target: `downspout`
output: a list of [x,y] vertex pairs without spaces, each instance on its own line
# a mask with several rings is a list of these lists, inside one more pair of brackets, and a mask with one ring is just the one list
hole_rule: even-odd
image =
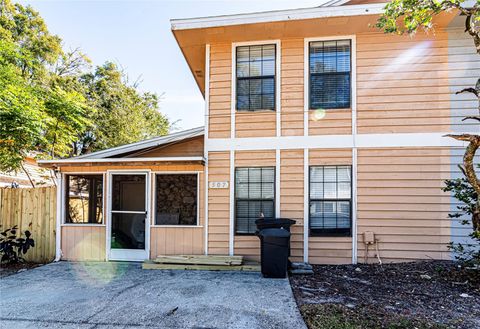
[[56,262],[60,261],[62,255],[61,246],[61,238],[62,204],[62,193],[63,189],[62,178],[62,174],[55,170],[56,182],[57,191],[56,202],[56,232],[55,237],[56,241],[55,246],[56,244],[56,253],[54,261]]

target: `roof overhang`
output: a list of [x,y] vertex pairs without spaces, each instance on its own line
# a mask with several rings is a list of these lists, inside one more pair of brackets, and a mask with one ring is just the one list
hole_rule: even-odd
[[[364,4],[350,5],[341,1],[329,6],[322,6],[311,8],[273,11],[243,14],[181,19],[171,19],[171,25],[172,31],[196,81],[203,95],[205,90],[205,44],[229,44],[236,42],[304,38],[331,36],[353,35],[361,33],[379,32],[374,27],[387,2]],[[446,27],[456,14],[448,13],[436,16],[434,22],[437,27]]]

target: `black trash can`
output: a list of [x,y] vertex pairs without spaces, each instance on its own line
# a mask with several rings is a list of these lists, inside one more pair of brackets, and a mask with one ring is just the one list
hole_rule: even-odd
[[290,232],[281,228],[268,228],[266,229],[262,229],[258,234],[261,244],[261,269],[262,275],[266,278],[285,278],[287,274],[288,258],[289,254]]
[[296,223],[296,221],[291,219],[285,218],[260,218],[255,221],[257,228],[258,231],[269,228],[282,228],[290,232],[290,227]]

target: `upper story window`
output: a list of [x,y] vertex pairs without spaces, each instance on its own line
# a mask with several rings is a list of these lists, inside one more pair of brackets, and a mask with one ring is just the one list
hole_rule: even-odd
[[309,47],[310,94],[309,97],[310,109],[328,109],[349,108],[351,96],[351,40],[334,40],[332,41],[320,41],[310,42]]
[[65,191],[66,195],[66,215],[65,222],[69,224],[101,224],[103,221],[103,174],[97,175],[66,175],[66,187]]
[[243,46],[236,47],[236,110],[241,111],[275,110],[275,79],[276,57],[276,47],[274,43],[267,45]]

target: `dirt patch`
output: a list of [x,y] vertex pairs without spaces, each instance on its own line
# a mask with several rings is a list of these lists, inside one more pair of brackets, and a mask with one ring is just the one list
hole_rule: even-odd
[[2,278],[21,272],[37,267],[42,265],[44,264],[23,263],[20,263],[16,264],[1,264],[0,267],[0,278]]
[[297,302],[307,323],[310,328],[329,328],[328,322],[340,321],[344,326],[330,326],[333,328],[480,328],[480,271],[463,268],[452,262],[429,261],[412,263],[377,265],[369,265],[313,266],[314,274],[309,276],[293,276],[290,280]]

